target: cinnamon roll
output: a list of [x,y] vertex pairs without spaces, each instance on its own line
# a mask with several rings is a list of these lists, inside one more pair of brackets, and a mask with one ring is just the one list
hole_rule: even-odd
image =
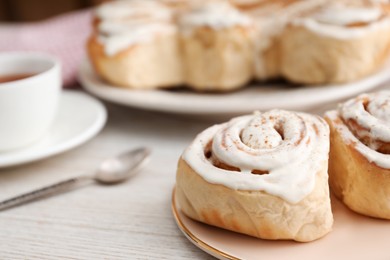
[[177,28],[174,22],[174,15],[172,10],[157,1],[132,0],[130,1],[121,1],[109,2],[98,7],[95,13],[97,18],[95,24],[96,28],[94,33],[89,40],[88,47],[89,56],[96,70],[100,76],[110,82],[120,86],[145,89],[176,86],[183,83],[181,58],[177,36]]
[[325,121],[319,117],[303,113],[298,113],[280,110],[273,110],[265,113],[257,113],[232,119],[227,123],[213,126],[200,133],[185,151],[179,161],[176,182],[176,197],[184,214],[195,220],[233,231],[264,239],[285,239],[306,242],[320,238],[330,231],[333,223],[329,194],[327,169],[328,165],[329,139],[329,130]]
[[390,17],[384,1],[352,0],[339,0],[335,1],[327,1],[312,10],[292,19],[281,35],[280,48],[281,58],[280,65],[281,75],[290,81],[305,84],[342,83],[356,80],[373,72],[381,66],[388,57],[390,49]]
[[390,103],[390,91],[385,91],[369,94],[363,94],[340,105],[337,110],[326,112],[325,117],[330,126],[331,136],[331,142],[329,171],[330,185],[335,195],[354,211],[365,215],[379,218],[390,219]]
[[245,85],[253,76],[253,36],[254,30],[251,20],[228,3],[219,1],[209,3],[197,8],[195,8],[181,16],[179,20],[180,30],[180,37],[183,54],[184,72],[186,83],[192,88],[199,90],[207,90],[220,91],[236,89]]

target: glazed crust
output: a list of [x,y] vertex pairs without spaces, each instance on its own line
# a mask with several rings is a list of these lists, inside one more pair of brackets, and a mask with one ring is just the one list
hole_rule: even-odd
[[273,240],[286,239],[307,242],[320,238],[331,231],[333,220],[330,203],[327,172],[327,161],[323,163],[322,169],[317,173],[315,189],[306,197],[295,205],[280,198],[261,191],[250,191],[234,190],[221,185],[212,184],[206,181],[189,166],[184,160],[180,158],[178,166],[176,182],[176,198],[184,214],[193,219],[211,225],[237,232],[260,238]]
[[361,214],[379,218],[390,219],[390,170],[381,168],[370,162],[354,148],[354,144],[346,142],[341,134],[337,129],[337,125],[342,123],[341,119],[333,120],[325,117],[330,126],[330,138],[331,144],[330,148],[329,171],[329,178],[330,186],[334,194],[352,210]]

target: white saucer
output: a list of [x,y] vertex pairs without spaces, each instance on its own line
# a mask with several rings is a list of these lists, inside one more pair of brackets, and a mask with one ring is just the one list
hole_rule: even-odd
[[79,72],[79,80],[86,90],[103,99],[119,104],[152,110],[185,114],[210,115],[234,115],[238,114],[249,113],[255,110],[267,110],[276,108],[307,111],[330,102],[333,102],[353,96],[359,93],[371,90],[390,79],[390,61],[374,74],[360,80],[346,84],[319,86],[312,86],[294,87],[288,83],[274,84],[267,83],[246,87],[236,92],[221,94],[200,93],[188,90],[134,90],[123,88],[113,86],[99,78],[92,68],[89,62],[86,59],[81,66]]
[[107,118],[107,113],[105,107],[101,102],[90,96],[81,92],[71,91],[64,91],[61,95],[58,113],[56,118],[48,134],[38,141],[30,146],[21,149],[0,153],[0,168],[22,164],[38,160],[64,152],[84,143],[96,135],[103,127]]

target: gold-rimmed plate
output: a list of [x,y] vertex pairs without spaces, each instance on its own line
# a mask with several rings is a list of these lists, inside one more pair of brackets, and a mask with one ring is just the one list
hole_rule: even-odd
[[172,195],[172,213],[179,228],[188,239],[197,247],[219,259],[272,259],[285,260],[298,259],[302,260],[309,259],[352,259],[357,260],[362,259],[376,259],[380,260],[390,259],[390,221],[375,219],[359,215],[353,212],[348,209],[336,199],[332,197],[332,206],[335,222],[333,227],[333,231],[323,238],[309,243],[301,243],[290,241],[271,241],[263,240],[206,225],[193,220],[184,215],[180,210],[180,206],[175,198],[175,188]]

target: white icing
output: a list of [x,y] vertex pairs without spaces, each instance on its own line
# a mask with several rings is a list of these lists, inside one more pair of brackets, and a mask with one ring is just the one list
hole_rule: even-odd
[[[312,31],[318,34],[343,40],[364,37],[367,33],[385,28],[390,26],[390,18],[382,18],[383,13],[379,7],[365,6],[356,7],[347,5],[337,4],[332,4],[324,7],[318,12],[305,17],[300,17],[293,20],[292,24],[296,26],[303,26],[307,29]],[[347,26],[355,23],[365,23],[361,26]]]
[[[99,31],[102,35],[106,35],[108,36],[112,35],[125,33],[141,29],[147,30],[149,28],[159,26],[161,27],[161,23],[157,21],[155,22],[149,22],[151,21],[146,22],[138,20],[134,21],[131,20],[127,21],[120,22],[108,20],[104,20],[106,21],[103,21],[98,25]],[[143,27],[147,27],[148,28],[143,28]]]
[[136,18],[138,16],[147,16],[156,19],[162,20],[169,19],[171,15],[170,10],[166,8],[162,5],[155,1],[151,0],[118,0],[120,1],[115,1],[104,4],[98,7],[95,12],[96,16],[100,19],[112,19],[117,20],[126,19],[130,17]]
[[[357,151],[358,151],[368,160],[385,169],[390,169],[390,154],[384,154],[376,151],[377,146],[378,146],[376,141],[386,142],[390,142],[390,91],[384,91],[375,93],[361,95],[354,99],[352,99],[341,105],[337,111],[330,111],[325,114],[330,119],[335,122],[335,126],[347,144],[353,143]],[[343,123],[337,121],[338,116],[339,117],[344,120],[354,119],[359,125],[367,130],[362,130],[357,134],[360,136],[355,136],[353,132]],[[359,137],[369,137],[371,141],[366,145],[359,140]],[[363,104],[363,100],[369,102],[366,111]]]
[[390,27],[390,18],[386,18],[380,20],[361,27],[344,27],[336,26],[332,25],[322,24],[312,19],[302,19],[294,21],[292,24],[306,27],[307,29],[324,36],[336,38],[342,40],[346,40],[354,38],[360,38],[366,36],[370,32],[380,30],[387,27]]
[[336,25],[348,25],[356,23],[368,23],[376,21],[381,17],[382,13],[381,9],[378,7],[369,7],[371,8],[343,6],[340,2],[323,8],[312,16],[313,19],[321,23],[331,24]]
[[125,50],[130,46],[137,44],[143,43],[147,43],[153,41],[157,35],[162,34],[174,34],[176,31],[176,27],[172,26],[168,26],[163,24],[152,24],[148,25],[144,25],[140,27],[135,27],[133,30],[111,35],[107,37],[102,35],[98,38],[100,42],[104,45],[105,49],[105,53],[109,56],[114,55],[123,50]]
[[[262,59],[263,53],[272,45],[275,38],[282,33],[286,25],[290,23],[297,26],[303,26],[312,31],[319,34],[340,39],[347,39],[365,36],[368,32],[390,27],[390,18],[384,17],[379,4],[389,1],[377,0],[370,0],[371,5],[363,1],[335,3],[327,0],[315,0],[295,1],[287,4],[283,1],[265,1],[256,7],[240,11],[227,1],[197,0],[166,0],[162,2],[154,0],[118,0],[103,5],[97,8],[95,12],[100,22],[98,26],[99,37],[98,38],[103,45],[107,55],[113,55],[135,44],[153,40],[159,33],[176,33],[174,21],[175,9],[169,6],[181,3],[188,3],[188,7],[182,10],[179,22],[184,35],[189,34],[198,26],[207,26],[213,29],[218,30],[235,26],[250,26],[256,27],[257,32],[255,48],[255,70],[258,78],[267,78],[266,65]],[[359,22],[368,23],[364,26],[345,27],[345,25]],[[233,0],[234,4],[248,4],[253,0]],[[136,34],[132,35],[133,30]]]
[[254,149],[268,149],[273,148],[277,146],[282,142],[282,138],[280,134],[275,130],[273,122],[269,121],[263,120],[264,117],[260,116],[256,116],[251,120],[246,128],[242,132],[241,136],[243,143],[250,147]]
[[370,102],[367,108],[368,112],[376,118],[380,120],[382,122],[390,122],[390,100],[389,95],[390,93],[382,93],[384,94],[380,95]]
[[[351,119],[356,121],[359,125],[368,130],[370,135],[372,139],[381,141],[386,142],[390,142],[390,121],[384,120],[382,119],[390,117],[390,111],[389,107],[390,97],[390,91],[384,91],[376,93],[368,94],[363,94],[354,99],[352,99],[340,106],[339,111],[341,117],[345,120]],[[363,104],[363,100],[367,100],[368,104],[368,110],[367,112]],[[379,119],[376,115],[380,115]],[[385,107],[381,107],[382,104]]]
[[97,8],[96,13],[100,21],[98,25],[98,30],[99,34],[98,39],[104,46],[105,53],[109,56],[115,55],[119,52],[124,50],[133,45],[141,43],[146,43],[154,40],[158,35],[165,34],[174,34],[178,31],[176,27],[172,22],[172,12],[163,5],[156,1],[150,0],[124,0],[118,1],[110,2]]
[[245,15],[240,12],[230,4],[226,2],[211,2],[193,10],[183,15],[180,20],[180,25],[186,35],[186,33],[191,33],[194,28],[198,27],[207,26],[212,28],[216,30],[219,30],[235,26],[247,26],[251,25],[251,19]]
[[[314,187],[316,174],[322,168],[328,157],[329,145],[329,131],[325,122],[321,119],[311,115],[278,110],[274,110],[261,114],[244,116],[233,119],[227,123],[211,127],[199,134],[183,154],[183,158],[202,178],[211,183],[223,185],[230,188],[240,190],[261,190],[273,195],[278,196],[292,203],[297,203],[313,191]],[[212,140],[212,151],[213,157],[226,164],[240,169],[241,172],[224,170],[213,165],[205,156],[205,149]],[[256,141],[242,140],[241,133],[249,128],[257,128],[257,122],[265,125],[260,132],[249,130],[255,137]],[[260,136],[265,135],[276,141],[269,149],[264,142],[268,139]],[[251,173],[252,170],[268,171],[268,174],[260,175]],[[283,129],[283,139],[280,134],[276,134],[274,127]],[[258,142],[259,147],[255,148]]]

